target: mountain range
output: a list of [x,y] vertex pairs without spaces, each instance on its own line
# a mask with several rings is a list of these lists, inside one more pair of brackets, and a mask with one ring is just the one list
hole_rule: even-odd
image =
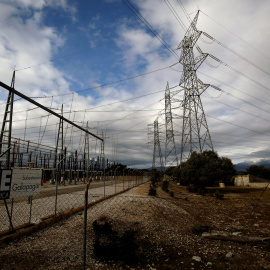
[[249,162],[247,161],[235,164],[233,165],[235,165],[235,169],[238,171],[244,171],[248,168],[253,165],[262,166],[264,166],[266,168],[270,168],[270,160],[265,160],[263,159],[257,162]]

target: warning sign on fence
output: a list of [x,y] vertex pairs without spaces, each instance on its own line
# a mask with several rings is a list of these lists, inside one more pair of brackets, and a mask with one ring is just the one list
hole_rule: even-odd
[[10,193],[11,181],[12,170],[0,170],[0,200],[8,199],[10,197]]
[[40,193],[40,189],[42,176],[42,170],[24,169],[13,169],[12,176],[11,186],[10,191],[10,198],[14,198],[28,196],[32,196],[32,195]]

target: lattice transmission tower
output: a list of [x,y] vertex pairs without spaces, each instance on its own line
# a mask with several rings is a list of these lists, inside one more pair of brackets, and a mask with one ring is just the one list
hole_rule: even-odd
[[153,154],[152,169],[156,169],[158,166],[162,171],[164,168],[162,154],[160,143],[160,138],[159,133],[160,135],[158,120],[158,118],[157,117],[153,124],[149,124],[148,127],[154,127],[154,132],[151,132],[147,134],[149,135],[153,135],[153,141],[149,143],[153,143],[154,147],[153,148]]
[[[163,170],[164,167],[163,162],[162,153],[160,143],[159,129],[158,118],[154,121],[154,143],[153,160],[152,167],[153,169],[158,167],[157,164]],[[157,161],[159,158],[159,164]]]
[[174,136],[173,121],[172,113],[171,108],[171,95],[170,91],[169,84],[167,81],[167,84],[165,92],[165,124],[166,132],[165,153],[165,168],[168,166],[178,166],[178,161],[176,148]]
[[199,10],[198,12],[193,20],[184,37],[177,49],[180,49],[180,57],[179,61],[183,66],[183,73],[179,85],[184,89],[183,110],[184,108],[183,117],[181,149],[181,162],[185,161],[193,151],[200,152],[207,149],[213,150],[213,146],[203,107],[200,96],[209,86],[209,84],[205,84],[200,80],[197,77],[196,71],[206,58],[208,54],[202,52],[198,46],[195,47],[200,51],[200,55],[195,58],[193,49],[202,32],[197,30],[196,26],[199,14]]

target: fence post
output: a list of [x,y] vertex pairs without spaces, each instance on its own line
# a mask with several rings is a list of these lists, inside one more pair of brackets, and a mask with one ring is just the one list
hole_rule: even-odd
[[83,244],[83,270],[87,269],[86,268],[86,253],[87,235],[87,217],[88,199],[88,191],[91,180],[91,176],[89,180],[88,178],[88,182],[85,188],[85,195],[84,212],[84,227]]

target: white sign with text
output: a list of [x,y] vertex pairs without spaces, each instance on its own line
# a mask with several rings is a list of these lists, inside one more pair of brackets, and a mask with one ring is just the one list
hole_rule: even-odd
[[14,198],[28,196],[32,196],[32,195],[40,193],[40,189],[42,177],[42,170],[26,169],[13,169],[12,176],[12,178],[10,190],[10,198]]

